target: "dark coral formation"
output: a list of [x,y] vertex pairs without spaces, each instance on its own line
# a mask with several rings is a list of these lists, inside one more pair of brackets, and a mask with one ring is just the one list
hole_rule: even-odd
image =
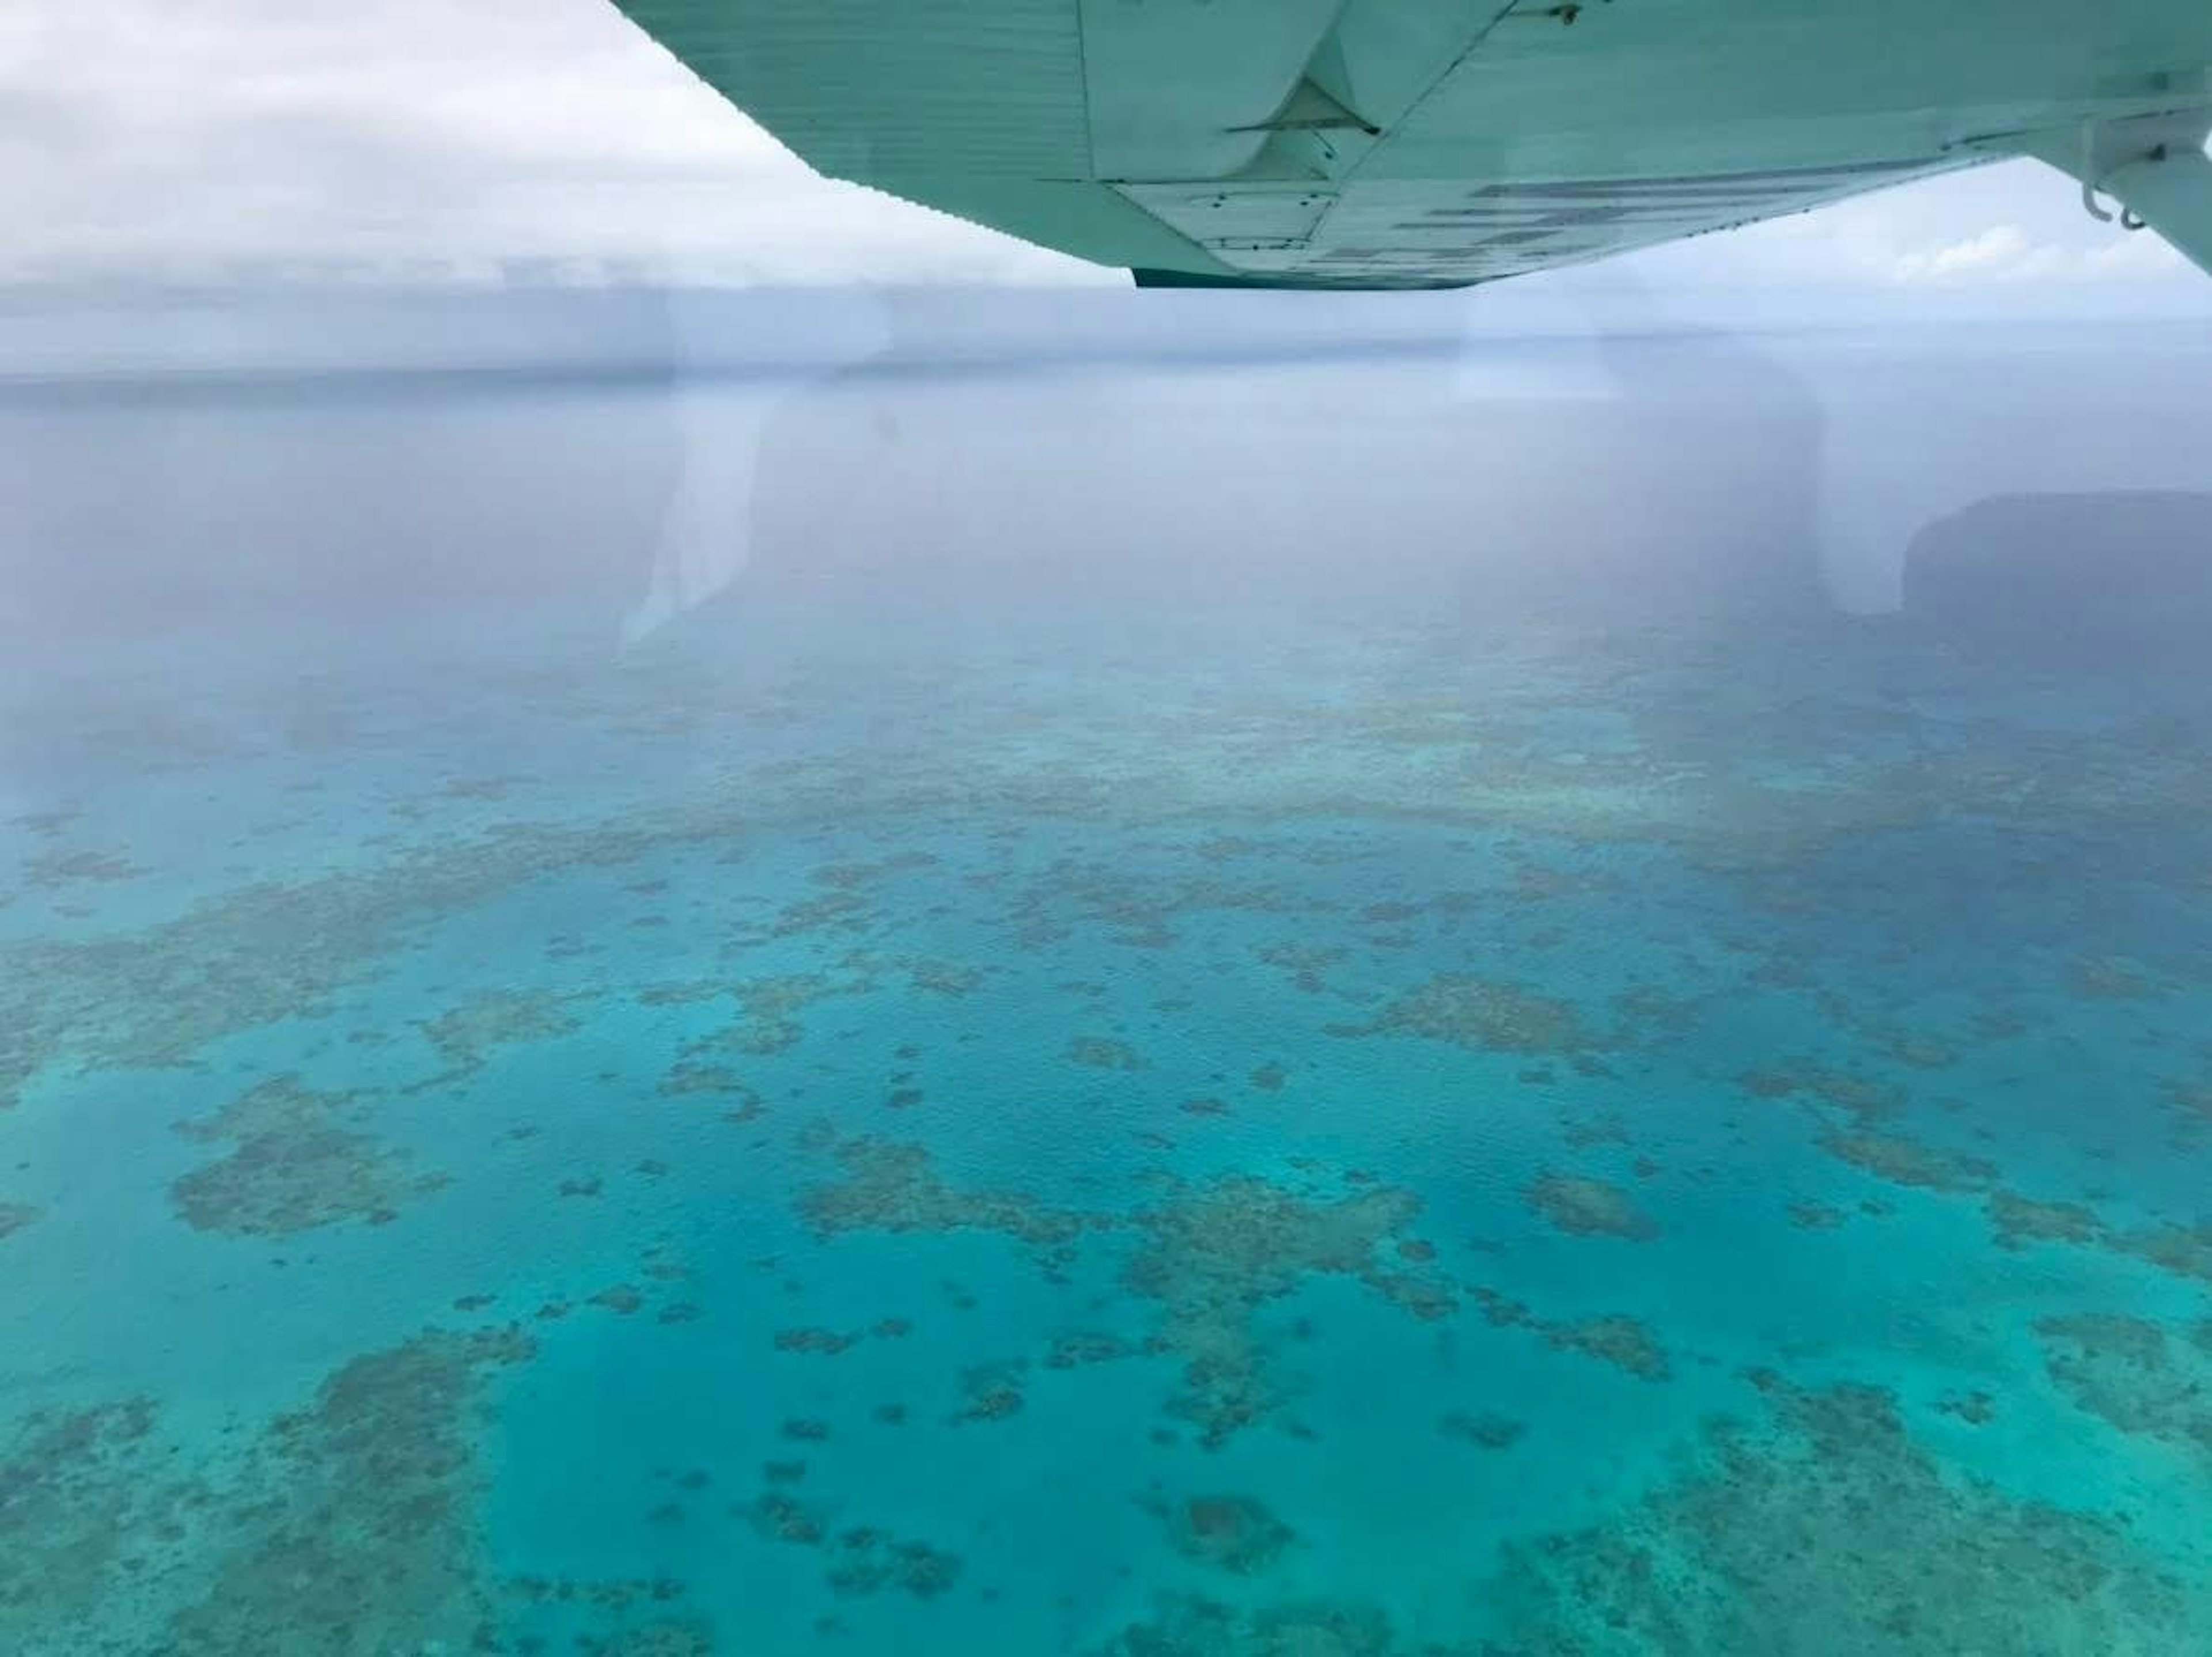
[[177,1132],[193,1141],[230,1145],[225,1156],[181,1175],[171,1187],[171,1199],[180,1218],[197,1229],[245,1235],[282,1236],[349,1220],[380,1223],[392,1219],[411,1199],[442,1187],[445,1176],[420,1170],[412,1157],[361,1129],[372,1107],[360,1093],[323,1093],[305,1087],[296,1076],[283,1075],[264,1081],[234,1099],[214,1116],[179,1124]]
[[1399,1643],[1385,1613],[1370,1605],[1295,1602],[1247,1610],[1200,1596],[1160,1595],[1152,1618],[1126,1628],[1097,1651],[1096,1657],[1457,1657],[1454,1654]]
[[23,867],[26,886],[31,890],[54,890],[76,883],[120,883],[143,877],[146,871],[120,855],[85,849],[43,853],[24,859]]
[[1128,1043],[1115,1038],[1085,1035],[1072,1039],[1068,1045],[1067,1056],[1071,1063],[1094,1069],[1130,1071],[1145,1069],[1145,1060]]
[[1539,1316],[1526,1304],[1488,1288],[1478,1288],[1474,1294],[1486,1321],[1496,1326],[1527,1328],[1538,1335],[1552,1350],[1574,1352],[1607,1363],[1643,1381],[1662,1381],[1671,1379],[1672,1367],[1663,1346],[1642,1320],[1626,1314],[1609,1314],[1583,1320],[1551,1320]]
[[19,1422],[0,1455],[0,1644],[11,1650],[66,1648],[58,1642],[74,1630],[100,1630],[103,1603],[125,1577],[152,1574],[159,1583],[173,1573],[169,1563],[144,1552],[149,1537],[180,1534],[193,1508],[208,1498],[204,1488],[194,1478],[155,1478],[155,1405],[135,1399],[67,1413],[34,1412]]
[[466,1335],[433,1334],[349,1363],[322,1386],[309,1408],[274,1421],[264,1443],[275,1466],[261,1477],[276,1498],[257,1513],[245,1539],[223,1561],[205,1595],[174,1618],[170,1634],[179,1653],[273,1654],[291,1649],[294,1628],[318,1630],[325,1650],[367,1653],[420,1648],[441,1638],[458,1648],[481,1636],[489,1616],[473,1514],[480,1487],[468,1433],[484,1367],[515,1363],[531,1355],[529,1342],[507,1331]]
[[1154,1494],[1145,1499],[1144,1506],[1164,1524],[1170,1546],[1182,1557],[1208,1568],[1244,1577],[1268,1571],[1297,1539],[1295,1533],[1260,1501],[1249,1496],[1207,1494],[1173,1499]]
[[2112,1246],[2171,1274],[2212,1284],[2212,1218],[2190,1225],[2172,1222],[2137,1229],[2116,1237]]
[[1721,1421],[1706,1428],[1699,1465],[1598,1527],[1512,1545],[1486,1595],[1504,1624],[1487,1654],[1571,1652],[1590,1657],[1642,1657],[1650,1653],[1885,1653],[1890,1657],[1951,1657],[1960,1652],[2093,1652],[2139,1655],[2209,1648],[2212,1605],[2113,1521],[2020,1501],[1978,1479],[1949,1475],[1905,1430],[1888,1393],[1857,1385],[1807,1391],[1764,1371],[1753,1377],[1766,1398],[1771,1419],[1759,1429]]
[[2141,963],[2118,956],[2079,956],[2068,966],[2067,980],[2069,988],[2075,996],[2092,1000],[2139,1000],[2156,994],[2155,984]]
[[799,1015],[822,999],[860,986],[818,973],[763,977],[740,981],[730,986],[738,1000],[738,1013],[726,1027],[708,1039],[705,1046],[757,1056],[778,1054],[794,1046],[805,1033]]
[[1650,1241],[1659,1235],[1659,1227],[1638,1205],[1628,1192],[1609,1182],[1590,1177],[1545,1173],[1532,1183],[1524,1195],[1530,1206],[1557,1229],[1575,1235],[1618,1237],[1635,1241]]
[[339,1657],[378,1657],[392,1651],[479,1648],[495,1628],[493,1597],[478,1560],[475,1506],[482,1490],[471,1432],[486,1372],[529,1356],[529,1342],[509,1330],[464,1335],[436,1332],[345,1364],[298,1411],[280,1416],[221,1460],[198,1464],[162,1435],[153,1406],[136,1401],[62,1416],[31,1416],[0,1460],[0,1642],[11,1650],[117,1653],[158,1650],[181,1657],[279,1657],[308,1647]]
[[823,1235],[858,1229],[896,1232],[974,1229],[1000,1232],[1041,1248],[1060,1248],[1073,1243],[1085,1229],[1084,1217],[1045,1209],[1018,1193],[967,1193],[944,1184],[923,1146],[855,1138],[836,1146],[835,1154],[844,1176],[836,1182],[807,1188],[798,1199],[801,1216]]
[[2092,1245],[2104,1239],[2105,1227],[2094,1211],[2078,1203],[2033,1200],[2004,1188],[1991,1193],[1986,1206],[1995,1239],[2000,1247],[2017,1250],[2033,1242],[2057,1242],[2079,1245]]
[[542,990],[499,990],[474,992],[421,1025],[426,1038],[444,1062],[444,1071],[414,1085],[418,1090],[448,1084],[476,1074],[498,1047],[558,1038],[582,1029],[583,1018],[575,1009],[585,998]]
[[1557,1349],[1576,1351],[1599,1359],[1642,1380],[1662,1382],[1671,1378],[1671,1366],[1664,1349],[1643,1321],[1626,1314],[1613,1314],[1585,1320],[1549,1323],[1543,1326],[1544,1339]]
[[1103,1332],[1076,1331],[1055,1334],[1049,1342],[1042,1363],[1047,1369],[1065,1369],[1115,1360],[1133,1355],[1140,1349],[1118,1337]]
[[1470,1413],[1462,1411],[1449,1412],[1438,1420],[1437,1430],[1446,1436],[1455,1438],[1486,1450],[1503,1450],[1516,1444],[1528,1433],[1527,1423],[1488,1411]]
[[2167,1442],[2202,1458],[2212,1472],[2212,1318],[2178,1331],[2142,1318],[2111,1313],[2040,1319],[2035,1326],[2051,1376],[2080,1408],[2100,1417],[2122,1432]]
[[801,1193],[799,1212],[817,1232],[991,1229],[1037,1247],[1048,1268],[1064,1266],[1087,1233],[1133,1229],[1138,1242],[1122,1272],[1126,1286],[1158,1308],[1146,1350],[1175,1357],[1183,1364],[1183,1384],[1170,1409],[1202,1427],[1204,1442],[1218,1447],[1239,1429],[1269,1417],[1282,1402],[1267,1376],[1255,1316],[1264,1304],[1291,1294],[1310,1275],[1349,1275],[1419,1319],[1448,1316],[1455,1303],[1449,1284],[1426,1272],[1422,1247],[1402,1252],[1419,1203],[1408,1193],[1370,1184],[1350,1195],[1313,1197],[1248,1175],[1194,1187],[1168,1181],[1165,1199],[1130,1217],[1050,1210],[1018,1193],[963,1191],[944,1183],[925,1149],[861,1138],[836,1147],[843,1178]]
[[951,1418],[954,1424],[997,1421],[1020,1412],[1025,1405],[1022,1376],[1027,1365],[1018,1361],[970,1366],[963,1370],[961,1380],[962,1404]]
[[778,1330],[773,1338],[775,1350],[787,1352],[811,1353],[834,1357],[842,1353],[863,1338],[858,1334],[849,1335],[819,1327],[799,1327]]
[[1938,1400],[1936,1407],[1939,1412],[1955,1417],[1972,1426],[1983,1426],[1996,1418],[1997,1412],[1996,1400],[1989,1393],[1973,1389],[1963,1394],[1947,1394]]
[[1838,1110],[1863,1126],[1903,1108],[1904,1096],[1893,1085],[1807,1059],[1766,1066],[1745,1072],[1738,1080],[1743,1089],[1762,1098],[1801,1097]]
[[1601,1045],[1572,1005],[1511,982],[1448,973],[1437,975],[1389,1004],[1370,1025],[1333,1027],[1333,1033],[1358,1035],[1408,1035],[1443,1041],[1474,1049],[1526,1053],[1575,1052]]
[[579,1657],[715,1657],[720,1649],[710,1624],[700,1618],[656,1621],[606,1636],[579,1636],[576,1650]]
[[41,1211],[35,1206],[17,1203],[0,1203],[0,1239],[3,1239],[33,1223],[41,1217]]
[[1818,1143],[1829,1154],[1889,1182],[1949,1193],[1984,1190],[1995,1181],[1998,1169],[1986,1159],[1966,1156],[1902,1134],[1838,1130],[1821,1133]]
[[946,1593],[957,1583],[963,1566],[958,1557],[919,1540],[902,1539],[872,1527],[834,1527],[834,1509],[828,1503],[806,1502],[773,1484],[750,1503],[732,1510],[746,1517],[757,1533],[769,1540],[819,1551],[824,1581],[840,1597],[866,1596],[894,1589],[926,1600]]
[[0,1099],[45,1065],[65,1059],[100,1067],[173,1067],[191,1063],[214,1040],[284,1018],[330,1011],[340,992],[370,976],[386,955],[431,922],[487,901],[542,874],[630,863],[667,841],[668,832],[628,825],[548,826],[511,823],[477,836],[446,836],[362,868],[348,866],[300,881],[255,883],[200,901],[173,920],[85,940],[39,940],[0,949]]
[[1342,946],[1328,946],[1296,942],[1285,942],[1257,947],[1255,953],[1260,961],[1284,970],[1294,987],[1305,993],[1320,993],[1331,988],[1326,975],[1330,968],[1347,960],[1350,951]]
[[1159,1321],[1152,1344],[1182,1361],[1182,1387],[1169,1408],[1200,1426],[1202,1443],[1218,1447],[1241,1429],[1271,1417],[1283,1401],[1268,1372],[1254,1319],[1263,1304],[1290,1294],[1306,1276],[1351,1276],[1420,1319],[1446,1316],[1455,1305],[1448,1289],[1431,1279],[1383,1262],[1383,1250],[1401,1238],[1419,1211],[1419,1199],[1402,1191],[1375,1186],[1335,1199],[1307,1198],[1255,1177],[1236,1176],[1206,1186],[1176,1188],[1166,1202],[1136,1217],[1142,1239],[1124,1272],[1127,1287],[1159,1305]]

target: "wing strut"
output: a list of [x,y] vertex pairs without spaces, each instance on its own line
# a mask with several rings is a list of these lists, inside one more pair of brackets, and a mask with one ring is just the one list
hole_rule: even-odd
[[[2023,144],[2027,152],[2079,179],[2090,215],[2131,231],[2151,227],[2199,268],[2212,275],[2212,157],[2206,154],[2207,132],[2212,132],[2212,110],[2199,108],[2106,123],[2092,123],[2075,132],[2039,134]],[[2118,212],[2103,205],[2105,197],[2118,203]]]

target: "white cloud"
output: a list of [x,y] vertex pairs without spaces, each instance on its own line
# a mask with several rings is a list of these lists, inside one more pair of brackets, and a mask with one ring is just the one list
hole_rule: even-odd
[[1891,273],[1893,280],[1907,283],[1981,277],[2016,266],[2033,248],[2026,234],[2015,223],[1994,225],[1975,235],[1926,250],[1899,254],[1893,263]]
[[35,0],[0,17],[0,208],[12,232],[0,249],[0,277],[201,279],[267,272],[374,278],[407,272],[464,276],[518,269],[586,280],[617,274],[713,282],[1103,280],[1085,265],[878,193],[822,179],[692,76],[603,0],[390,0],[307,7],[265,0]]
[[2185,260],[2155,234],[2121,232],[2109,235],[2098,246],[2080,246],[2032,239],[2018,224],[2001,222],[1966,238],[1897,253],[1890,263],[1890,279],[1905,285],[1991,282],[2130,282],[2180,274],[2189,270]]

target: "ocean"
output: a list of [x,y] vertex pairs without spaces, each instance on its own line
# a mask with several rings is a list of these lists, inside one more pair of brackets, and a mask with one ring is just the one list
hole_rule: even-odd
[[900,1653],[1299,1657],[2176,1654],[2212,1650],[2212,683],[2200,650],[2212,527],[2202,339],[1583,339],[1341,338],[1128,349],[1109,316],[1073,355],[990,331],[1014,302],[937,300],[895,335],[747,370],[746,343],[790,337],[740,307],[713,373],[617,351],[448,360],[194,361],[0,382],[9,582],[0,756],[0,1648],[30,1654]]

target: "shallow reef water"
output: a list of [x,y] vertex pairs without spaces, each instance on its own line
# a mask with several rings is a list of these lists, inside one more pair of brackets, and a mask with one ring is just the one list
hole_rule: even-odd
[[32,1657],[935,1652],[1148,1657],[1826,1657],[2212,1652],[2212,679],[2051,677],[1954,657],[1872,621],[1708,632],[1198,614],[921,616],[829,601],[731,605],[627,649],[558,615],[319,640],[247,633],[179,659],[125,642],[51,659],[12,697],[0,899],[0,1649]]

